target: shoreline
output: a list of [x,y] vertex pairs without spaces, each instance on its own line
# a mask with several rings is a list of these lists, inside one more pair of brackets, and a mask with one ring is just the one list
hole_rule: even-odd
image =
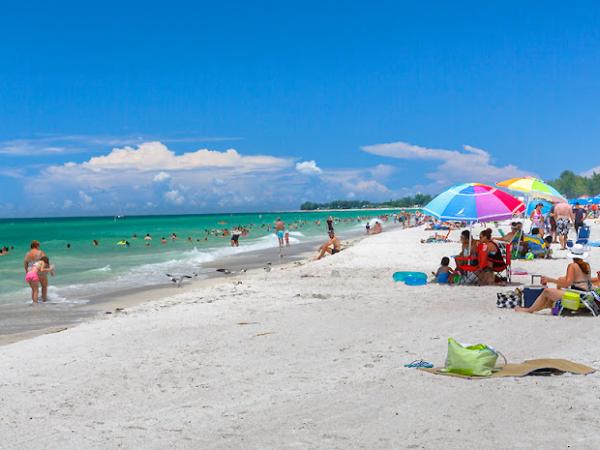
[[[278,247],[243,252],[200,264],[200,268],[211,271],[202,274],[203,278],[193,279],[185,283],[179,288],[166,282],[163,284],[142,286],[114,291],[107,295],[94,295],[86,299],[88,303],[70,305],[53,303],[33,305],[29,304],[14,304],[0,305],[1,323],[12,318],[21,318],[25,323],[13,325],[13,331],[3,332],[9,327],[4,323],[0,335],[0,346],[43,335],[63,331],[78,325],[120,313],[125,309],[160,300],[234,281],[243,281],[245,276],[262,272],[262,268],[268,262],[272,263],[273,268],[288,268],[295,267],[297,263],[305,264],[317,253],[316,248],[324,239],[314,239],[284,247],[284,259],[280,258]],[[349,246],[369,236],[358,230],[347,230],[340,234],[340,239]],[[223,275],[215,270],[223,267],[235,271],[247,269],[247,273],[232,275]],[[31,317],[33,308],[42,308],[46,311],[34,311],[36,322],[26,320]],[[387,229],[391,230],[400,226],[396,224],[388,224]]]
[[[592,448],[600,438],[596,419],[585,413],[597,409],[596,388],[600,371],[586,376],[569,375],[465,380],[435,375],[403,366],[419,358],[443,366],[447,353],[447,339],[490,345],[502,352],[511,364],[538,358],[563,358],[600,370],[600,359],[590,343],[600,338],[597,319],[587,315],[555,317],[548,312],[527,314],[496,308],[496,293],[511,287],[489,286],[406,285],[392,281],[394,271],[432,271],[443,256],[455,254],[459,243],[420,244],[421,239],[432,233],[421,228],[393,229],[357,242],[334,257],[265,272],[253,269],[240,278],[244,283],[223,282],[131,307],[104,320],[91,320],[63,331],[5,345],[0,353],[0,394],[4,419],[0,424],[4,445],[20,449],[55,448],[200,448],[347,448],[352,445],[369,449],[408,448]],[[515,262],[529,272],[555,277],[564,274],[568,260],[562,258]],[[592,250],[589,261],[594,271],[600,268],[600,251]],[[530,282],[527,275],[513,275],[517,283]],[[511,433],[506,434],[506,417],[510,417]],[[600,233],[600,227],[595,223],[591,234]]]

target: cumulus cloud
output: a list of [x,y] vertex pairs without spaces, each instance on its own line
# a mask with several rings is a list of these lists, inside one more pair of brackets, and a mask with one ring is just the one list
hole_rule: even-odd
[[161,171],[153,177],[153,181],[157,183],[161,183],[170,179],[171,177],[172,176],[163,171]]
[[581,175],[586,177],[590,177],[594,175],[595,174],[600,174],[600,166],[598,166],[596,167],[591,169],[587,171],[582,173]]
[[498,166],[493,163],[491,155],[488,151],[467,145],[463,145],[463,151],[431,148],[424,147],[404,142],[389,143],[372,145],[362,147],[363,151],[375,155],[398,159],[436,161],[440,163],[435,170],[426,174],[429,179],[434,180],[436,188],[459,182],[475,181],[492,184],[503,179],[532,174],[513,165]]
[[79,191],[79,197],[82,203],[88,205],[92,203],[93,201],[92,197],[84,192],[85,191]]
[[177,190],[172,190],[165,192],[163,195],[165,199],[166,200],[171,203],[175,205],[181,205],[185,202],[185,197]]
[[316,175],[322,173],[322,169],[317,166],[316,161],[312,160],[308,160],[310,161],[305,161],[296,163],[295,167],[298,172],[302,174],[309,175]]
[[[38,206],[38,214],[53,214],[52,201],[61,202],[65,199],[76,199],[81,210],[112,213],[124,207],[123,198],[134,200],[127,213],[159,212],[250,211],[260,208],[278,210],[298,207],[304,200],[327,201],[352,196],[372,200],[380,200],[393,197],[397,194],[386,186],[386,180],[393,172],[393,167],[382,164],[374,167],[347,169],[321,169],[316,162],[271,156],[248,156],[233,149],[222,151],[202,149],[177,154],[161,142],[147,142],[135,147],[116,148],[82,162],[72,162],[38,168],[37,183],[23,183],[24,193],[28,201]],[[75,207],[75,202],[68,200],[67,207]]]
[[147,142],[134,147],[115,148],[109,154],[90,158],[90,160],[81,164],[81,167],[91,171],[110,170],[130,170],[143,171],[166,170],[187,170],[216,167],[223,167],[258,170],[263,169],[279,169],[290,165],[290,160],[283,158],[262,155],[252,156],[242,156],[234,149],[229,149],[223,152],[203,149],[178,155],[160,142]]

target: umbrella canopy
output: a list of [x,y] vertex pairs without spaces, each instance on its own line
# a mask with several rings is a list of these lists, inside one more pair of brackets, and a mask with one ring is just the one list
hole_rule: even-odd
[[512,218],[514,214],[523,212],[525,207],[521,201],[507,193],[488,185],[477,183],[467,183],[457,185],[440,194],[422,209],[426,213],[442,220],[465,221],[470,222],[503,220]]
[[582,197],[574,199],[569,200],[569,204],[573,205],[577,203],[581,205],[583,205],[600,204],[600,196],[595,196],[597,197]]
[[506,180],[496,183],[497,186],[504,187],[510,190],[517,191],[525,193],[528,197],[548,200],[554,202],[565,202],[568,200],[553,187],[534,177],[520,177]]

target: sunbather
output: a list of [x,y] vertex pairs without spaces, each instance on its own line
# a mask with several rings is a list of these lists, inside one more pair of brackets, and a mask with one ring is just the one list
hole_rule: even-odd
[[436,233],[432,236],[429,237],[425,239],[421,239],[420,243],[425,243],[446,242],[452,242],[448,239],[451,231],[449,228],[448,233],[444,234],[446,235]]
[[548,308],[552,308],[555,302],[561,299],[566,289],[583,291],[587,291],[591,289],[594,282],[599,280],[591,278],[591,270],[589,264],[584,260],[589,256],[582,245],[576,243],[573,247],[569,255],[573,260],[567,267],[566,275],[555,279],[550,277],[542,276],[541,281],[542,284],[552,283],[556,285],[556,288],[545,288],[535,301],[530,308],[517,307],[515,310],[521,312],[533,313]]
[[319,254],[316,259],[318,260],[324,257],[325,253],[332,255],[341,252],[341,243],[339,239],[335,236],[334,232],[328,232],[329,240],[325,243],[319,248]]

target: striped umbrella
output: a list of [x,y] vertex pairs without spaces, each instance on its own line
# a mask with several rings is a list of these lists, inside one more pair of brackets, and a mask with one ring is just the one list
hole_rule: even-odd
[[522,192],[526,194],[530,198],[536,198],[543,199],[554,202],[565,202],[568,200],[553,187],[534,177],[520,177],[506,180],[497,183],[496,186],[504,187],[510,190]]
[[454,186],[439,195],[422,209],[425,213],[442,220],[477,222],[492,221],[510,219],[514,215],[524,211],[524,204],[513,196],[494,187],[478,183],[467,183]]

